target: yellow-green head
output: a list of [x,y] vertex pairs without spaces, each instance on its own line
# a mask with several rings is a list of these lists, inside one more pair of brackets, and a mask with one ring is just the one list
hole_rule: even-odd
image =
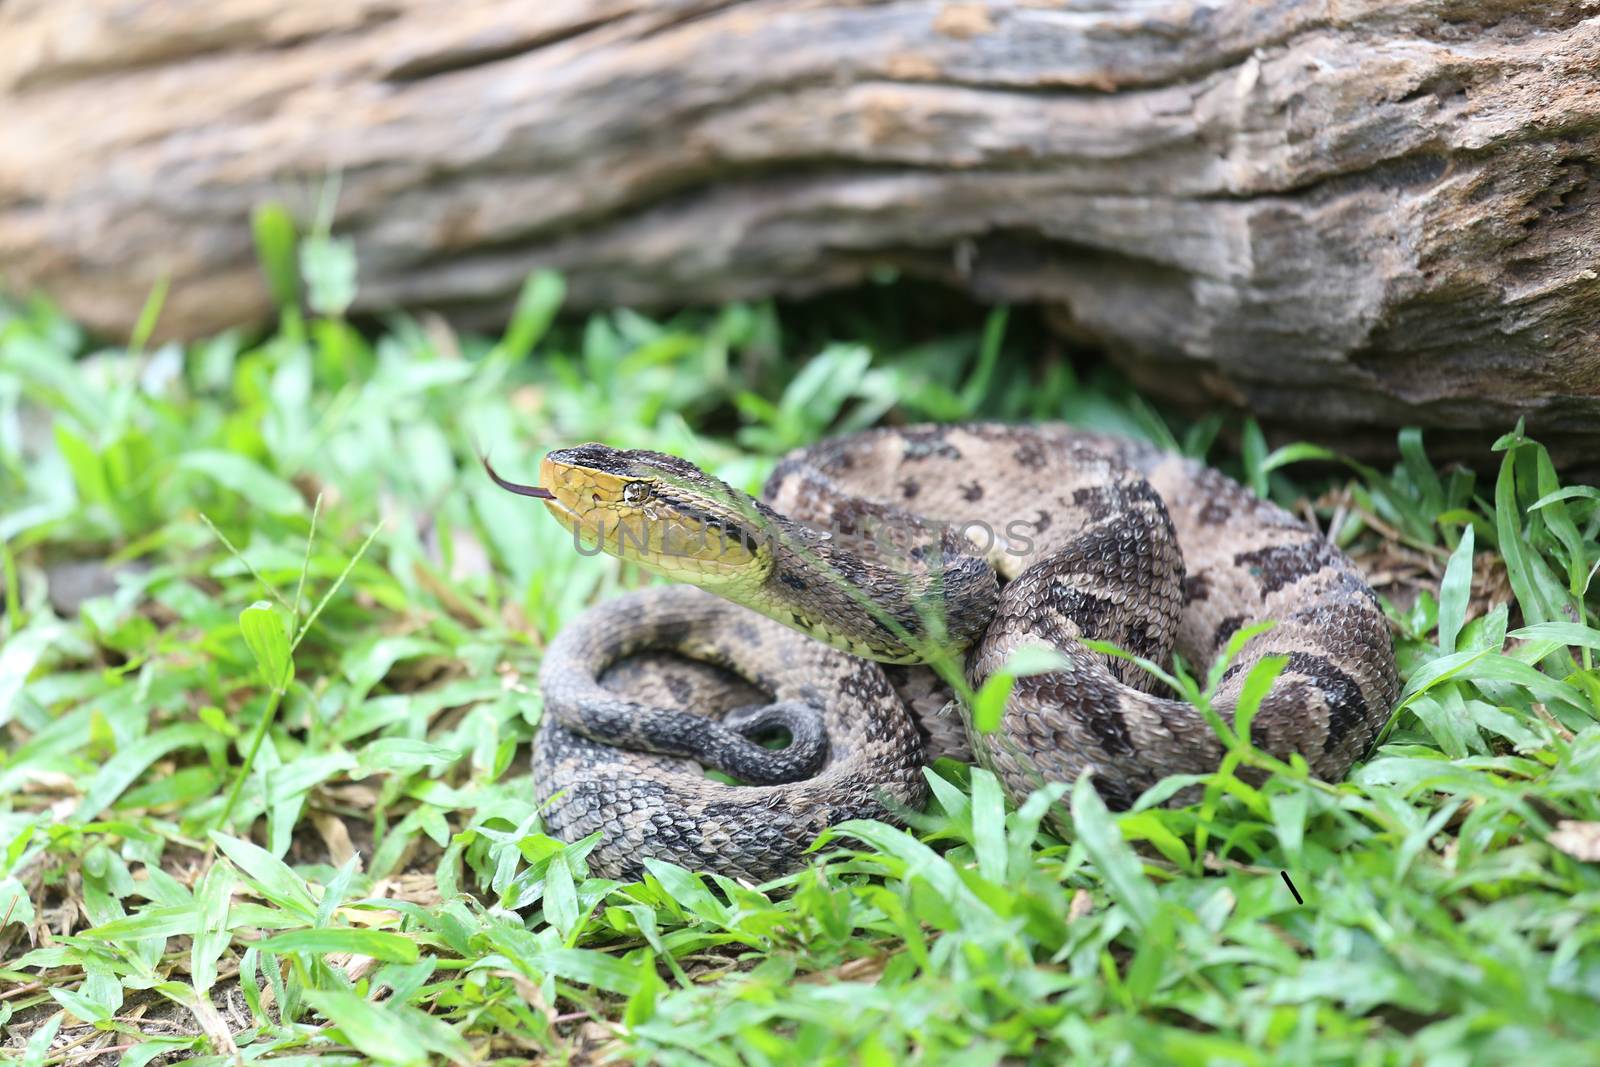
[[525,486],[502,479],[489,467],[490,476],[505,489],[543,499],[547,508],[578,540],[672,579],[731,594],[731,585],[752,589],[764,582],[771,567],[771,554],[763,547],[762,515],[755,501],[675,456],[644,450],[629,450],[591,443],[549,452],[541,464],[540,486]]

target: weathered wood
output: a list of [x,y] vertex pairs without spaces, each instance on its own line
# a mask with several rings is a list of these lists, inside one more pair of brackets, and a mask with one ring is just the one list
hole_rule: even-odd
[[362,309],[402,306],[500,314],[530,268],[561,268],[578,305],[699,303],[848,286],[885,264],[959,285],[985,299],[1043,301],[1063,327],[1097,340],[1148,390],[1197,404],[1242,404],[1307,431],[1414,422],[1464,430],[1505,427],[1521,414],[1550,437],[1600,434],[1600,2],[1506,0],[901,0],[877,4],[809,0],[194,0],[8,0],[0,19],[0,268],[12,286],[42,288],[98,329],[125,333],[159,275],[173,278],[162,329],[192,336],[268,312],[246,225],[252,205],[276,197],[307,211],[325,174],[343,176],[337,226],[359,245]]

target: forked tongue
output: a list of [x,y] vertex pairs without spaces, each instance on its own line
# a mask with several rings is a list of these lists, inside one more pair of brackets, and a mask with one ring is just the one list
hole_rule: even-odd
[[486,455],[480,455],[480,460],[489,476],[500,488],[516,494],[543,499],[555,499],[553,492],[543,487],[527,485],[510,481],[502,477],[495,471]]

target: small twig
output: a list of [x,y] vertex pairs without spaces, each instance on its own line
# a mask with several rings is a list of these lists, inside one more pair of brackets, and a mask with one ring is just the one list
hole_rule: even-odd
[[[42,991],[47,987],[43,982],[33,982],[0,991],[0,1001],[3,1001]],[[56,988],[57,984],[52,984],[51,988]]]
[[43,1065],[74,1063],[86,1063],[100,1056],[124,1052],[135,1048],[145,1042],[134,1043],[91,1049],[75,1057],[63,1056],[52,1057],[43,1061]]
[[1356,507],[1351,510],[1381,536],[1399,545],[1404,545],[1423,553],[1447,560],[1450,553],[1441,547],[1428,545],[1411,538],[1381,519],[1365,508]]
[[1575,739],[1574,733],[1552,715],[1544,701],[1532,703],[1532,708],[1548,725],[1554,729],[1562,740],[1569,743]]
[[[105,1036],[103,1031],[92,1029],[60,1046],[55,1058],[63,1061],[69,1058],[69,1053],[92,1040]],[[45,1060],[46,1064],[53,1060]],[[100,1054],[97,1049],[95,1055]]]

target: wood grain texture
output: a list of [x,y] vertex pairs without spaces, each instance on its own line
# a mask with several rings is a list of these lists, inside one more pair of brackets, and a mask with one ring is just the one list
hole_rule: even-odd
[[959,286],[986,300],[1042,301],[1062,328],[1100,343],[1146,389],[1193,404],[1238,404],[1323,437],[1371,423],[1502,429],[1520,415],[1555,439],[1600,435],[1600,3],[1595,0],[1036,0],[847,2],[816,0],[201,0],[7,0],[0,20],[0,270],[11,288],[40,288],[99,330],[126,333],[157,277],[173,278],[162,330],[192,336],[268,313],[246,223],[252,206],[275,197],[308,214],[325,175],[342,175],[337,228],[358,242],[362,310],[428,307],[486,318],[501,315],[528,270],[546,265],[566,272],[575,304],[656,306],[814,292],[855,283],[885,265]]

